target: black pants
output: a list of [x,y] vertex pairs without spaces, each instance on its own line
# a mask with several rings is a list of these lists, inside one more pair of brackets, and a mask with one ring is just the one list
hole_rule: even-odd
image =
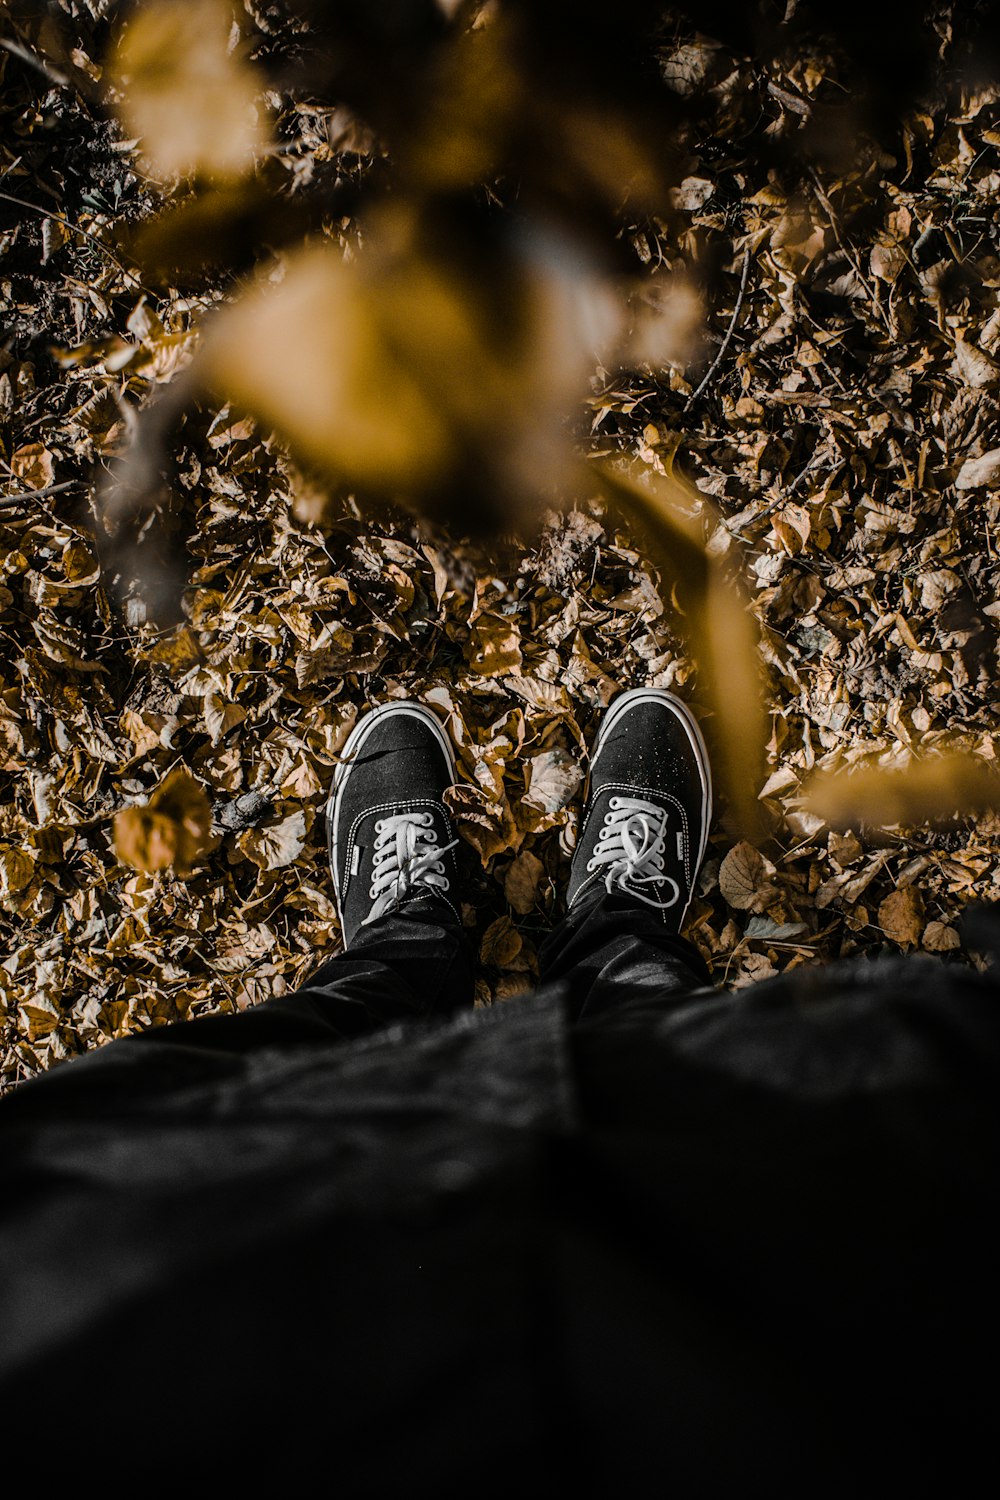
[[[422,896],[361,929],[350,948],[326,962],[298,992],[267,1003],[271,1016],[312,1017],[347,1041],[397,1021],[446,1016],[473,1004],[473,965],[467,936],[444,903]],[[667,931],[659,913],[624,896],[606,894],[560,923],[540,949],[539,987],[560,984],[570,997],[570,1020],[584,1019],[612,1009],[627,998],[679,999],[710,983],[708,972],[697,950],[684,939]]]
[[[431,897],[419,896],[360,930],[351,947],[325,962],[302,988],[235,1016],[211,1016],[184,1023],[184,1038],[189,1045],[223,1043],[230,1051],[315,1041],[354,1040],[395,1023],[448,1016],[473,1005],[473,959],[467,936],[447,905]],[[663,1003],[676,1002],[710,985],[708,970],[696,949],[687,940],[668,932],[658,912],[626,897],[607,893],[569,916],[551,933],[540,950],[539,989],[558,986],[568,997],[569,1020],[583,1020],[612,1010],[621,1002],[646,998]]]

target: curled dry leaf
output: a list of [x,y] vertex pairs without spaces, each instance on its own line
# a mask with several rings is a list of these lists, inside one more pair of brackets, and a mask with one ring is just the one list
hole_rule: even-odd
[[126,808],[115,816],[113,828],[113,844],[119,859],[136,869],[149,873],[171,868],[180,878],[189,874],[201,855],[213,847],[211,807],[203,786],[183,767],[178,767],[168,775],[143,806]]
[[968,459],[962,464],[955,481],[956,489],[967,490],[981,487],[991,489],[997,488],[1000,483],[1000,448],[991,450],[980,457]]
[[517,850],[523,835],[518,829],[506,798],[492,799],[480,788],[466,783],[458,783],[448,788],[444,795],[445,802],[460,834],[478,853],[484,868],[488,866],[491,859],[501,853]]
[[833,827],[857,827],[861,822],[873,827],[911,826],[1000,806],[1000,776],[992,766],[969,755],[951,753],[911,761],[904,769],[888,770],[876,765],[846,772],[818,772],[806,785],[803,796],[808,809]]
[[895,889],[881,903],[878,910],[878,923],[887,937],[905,947],[915,946],[919,943],[924,926],[924,916],[923,901],[919,890],[912,885]]
[[526,788],[523,801],[547,816],[558,813],[569,803],[583,780],[583,769],[567,750],[557,747],[531,757],[526,766]]

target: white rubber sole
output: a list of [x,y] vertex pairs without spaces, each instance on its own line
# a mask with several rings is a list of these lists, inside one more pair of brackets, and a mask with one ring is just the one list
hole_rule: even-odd
[[457,780],[457,768],[453,748],[440,722],[434,714],[420,703],[410,700],[394,700],[367,711],[361,716],[349,735],[341,752],[341,760],[335,769],[327,806],[328,845],[338,916],[342,921],[339,871],[337,856],[340,808],[339,792],[351,768],[351,762],[358,757],[373,729],[387,716],[404,713],[421,720],[432,730],[446,757],[453,781]]
[[584,796],[589,796],[592,771],[598,759],[604,738],[623,713],[638,702],[647,701],[657,702],[669,708],[683,725],[695,754],[704,796],[702,824],[698,855],[693,867],[696,874],[703,860],[707,846],[713,806],[710,764],[706,747],[698,722],[688,707],[680,698],[664,689],[650,688],[636,688],[628,691],[616,698],[602,720],[591,757]]

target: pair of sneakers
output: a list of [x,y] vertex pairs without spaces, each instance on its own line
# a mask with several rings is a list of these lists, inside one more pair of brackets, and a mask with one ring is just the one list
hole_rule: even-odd
[[[592,752],[584,809],[571,867],[567,903],[571,914],[608,891],[657,911],[670,931],[680,931],[706,845],[711,814],[711,775],[706,751],[697,723],[683,702],[663,689],[643,688],[619,694],[604,715]],[[335,773],[327,815],[330,861],[344,941],[349,946],[363,926],[413,899],[430,897],[449,906],[458,918],[456,839],[443,794],[457,780],[453,749],[437,717],[417,701],[395,701],[366,712],[354,727]]]

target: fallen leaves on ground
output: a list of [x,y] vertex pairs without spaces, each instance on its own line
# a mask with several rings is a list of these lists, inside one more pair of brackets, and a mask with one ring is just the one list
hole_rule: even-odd
[[[359,714],[375,701],[418,696],[442,718],[463,779],[448,797],[462,841],[463,912],[479,962],[478,1003],[498,1002],[531,986],[543,937],[559,917],[592,736],[614,691],[646,683],[669,688],[693,704],[714,755],[740,756],[739,726],[720,737],[718,697],[754,687],[720,644],[713,664],[695,660],[686,568],[707,555],[721,588],[730,568],[744,585],[742,633],[758,639],[768,731],[753,841],[722,797],[686,928],[720,983],[738,986],[839,955],[921,950],[967,963],[961,915],[968,904],[1000,897],[1000,818],[989,806],[1000,746],[997,724],[1000,264],[994,230],[1000,95],[967,83],[941,90],[904,120],[896,156],[859,137],[842,161],[783,177],[780,151],[839,91],[835,62],[816,53],[773,64],[762,90],[748,60],[688,32],[664,46],[663,75],[704,117],[680,133],[678,192],[667,215],[627,209],[619,241],[651,309],[682,275],[711,288],[705,358],[625,368],[612,361],[589,365],[586,446],[595,467],[534,540],[506,539],[502,554],[424,527],[399,510],[365,513],[353,493],[295,465],[270,428],[221,399],[188,409],[174,434],[164,516],[184,547],[183,618],[169,629],[154,625],[138,589],[120,604],[96,539],[95,478],[122,452],[139,408],[187,368],[223,288],[210,280],[185,293],[147,287],[119,246],[124,225],[148,222],[154,207],[119,136],[78,96],[1,52],[4,190],[41,208],[4,213],[0,296],[9,336],[0,350],[0,776],[0,987],[5,1025],[0,1074],[5,1086],[110,1038],[199,1014],[236,1011],[292,989],[340,942],[327,867],[323,807],[342,746]],[[357,176],[362,128],[274,87],[282,215],[329,172]],[[667,481],[678,512],[657,556],[641,535],[651,508],[609,506],[603,465],[653,500]],[[162,792],[177,773],[202,790],[192,819]],[[332,217],[320,237],[353,254],[357,227]],[[86,23],[80,25],[72,76],[93,74]],[[115,854],[115,827],[132,828],[136,870]],[[697,394],[731,324],[734,333],[704,392]]]

